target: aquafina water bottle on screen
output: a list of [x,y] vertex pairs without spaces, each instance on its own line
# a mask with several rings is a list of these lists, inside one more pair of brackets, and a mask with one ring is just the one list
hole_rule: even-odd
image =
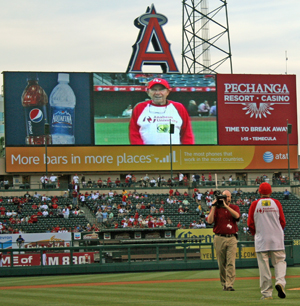
[[59,145],[75,144],[75,114],[76,98],[74,92],[69,84],[69,74],[63,73],[58,73],[58,84],[52,91],[50,95],[51,122],[51,126],[50,130],[52,135],[52,144],[61,144]]

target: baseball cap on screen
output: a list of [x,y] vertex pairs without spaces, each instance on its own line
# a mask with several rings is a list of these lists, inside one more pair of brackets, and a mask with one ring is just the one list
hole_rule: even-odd
[[150,89],[155,85],[158,84],[162,85],[168,89],[172,89],[171,88],[169,84],[166,80],[160,78],[156,78],[152,80],[151,80],[148,84],[147,88]]

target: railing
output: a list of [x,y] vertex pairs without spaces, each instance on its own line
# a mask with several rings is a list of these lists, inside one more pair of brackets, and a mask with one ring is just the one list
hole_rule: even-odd
[[[173,263],[188,262],[216,263],[215,251],[212,243],[190,242],[192,243],[138,244],[140,245],[112,245],[108,246],[72,247],[38,248],[22,249],[18,248],[12,249],[0,249],[2,253],[2,268],[10,269],[22,267],[35,266],[45,267],[54,266],[69,266],[71,267],[83,265],[104,266],[115,264],[122,265],[134,265],[140,262],[165,263],[172,261]],[[253,242],[243,242],[238,242],[238,250],[236,256],[237,261],[244,267],[248,259],[250,264],[256,257]],[[289,264],[294,264],[293,257],[293,241],[285,241],[287,260]],[[123,267],[120,271],[124,271]]]
[[[257,187],[262,183],[250,178],[249,180],[230,180],[206,181],[179,183],[178,181],[174,181],[169,184],[161,184],[159,187],[157,184],[153,186],[149,183],[142,186],[139,182],[135,183],[127,184],[123,182],[118,187],[115,183],[98,185],[97,182],[82,184],[81,182],[79,185],[81,190],[118,189],[128,188],[135,189],[169,189],[170,187],[175,188],[223,188],[227,187],[234,188],[240,188]],[[10,183],[5,185],[0,185],[0,191],[25,190],[23,191],[31,190],[50,191],[54,190],[67,191],[69,186],[64,185],[62,186],[58,183],[49,183],[45,185],[41,183],[31,184],[27,183],[17,184],[12,184]],[[297,180],[292,180],[291,182],[283,181],[275,179],[276,180],[265,180],[268,182],[274,187],[284,187],[295,186],[300,185],[300,182]]]

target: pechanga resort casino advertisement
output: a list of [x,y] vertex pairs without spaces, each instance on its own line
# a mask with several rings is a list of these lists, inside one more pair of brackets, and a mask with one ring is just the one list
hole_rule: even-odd
[[219,112],[223,115],[218,117],[218,132],[220,145],[283,145],[287,143],[287,123],[292,124],[293,131],[289,139],[289,143],[294,145],[298,143],[297,124],[296,77],[293,75],[218,75],[218,106]]

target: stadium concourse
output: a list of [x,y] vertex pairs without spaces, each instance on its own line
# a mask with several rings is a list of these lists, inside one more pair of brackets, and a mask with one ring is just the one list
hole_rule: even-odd
[[[211,203],[214,197],[213,193],[214,189],[199,185],[192,187],[181,185],[161,187],[135,187],[131,188],[123,187],[116,187],[112,189],[87,187],[78,193],[75,198],[73,193],[56,190],[45,190],[20,192],[20,191],[1,192],[0,201],[0,232],[5,233],[34,233],[57,232],[98,232],[103,230],[116,228],[125,230],[129,228],[135,229],[144,228],[201,228],[210,227],[206,222],[206,217],[209,211]],[[282,192],[287,188],[273,186],[273,197],[281,201],[287,221],[285,232],[285,240],[300,239],[300,229],[297,225],[300,221],[300,198],[291,192],[287,200]],[[232,203],[239,205],[241,213],[239,224],[239,239],[242,241],[253,240],[247,228],[248,209],[252,201],[258,197],[257,186],[250,188],[243,186],[229,186],[224,187],[232,191]]]

